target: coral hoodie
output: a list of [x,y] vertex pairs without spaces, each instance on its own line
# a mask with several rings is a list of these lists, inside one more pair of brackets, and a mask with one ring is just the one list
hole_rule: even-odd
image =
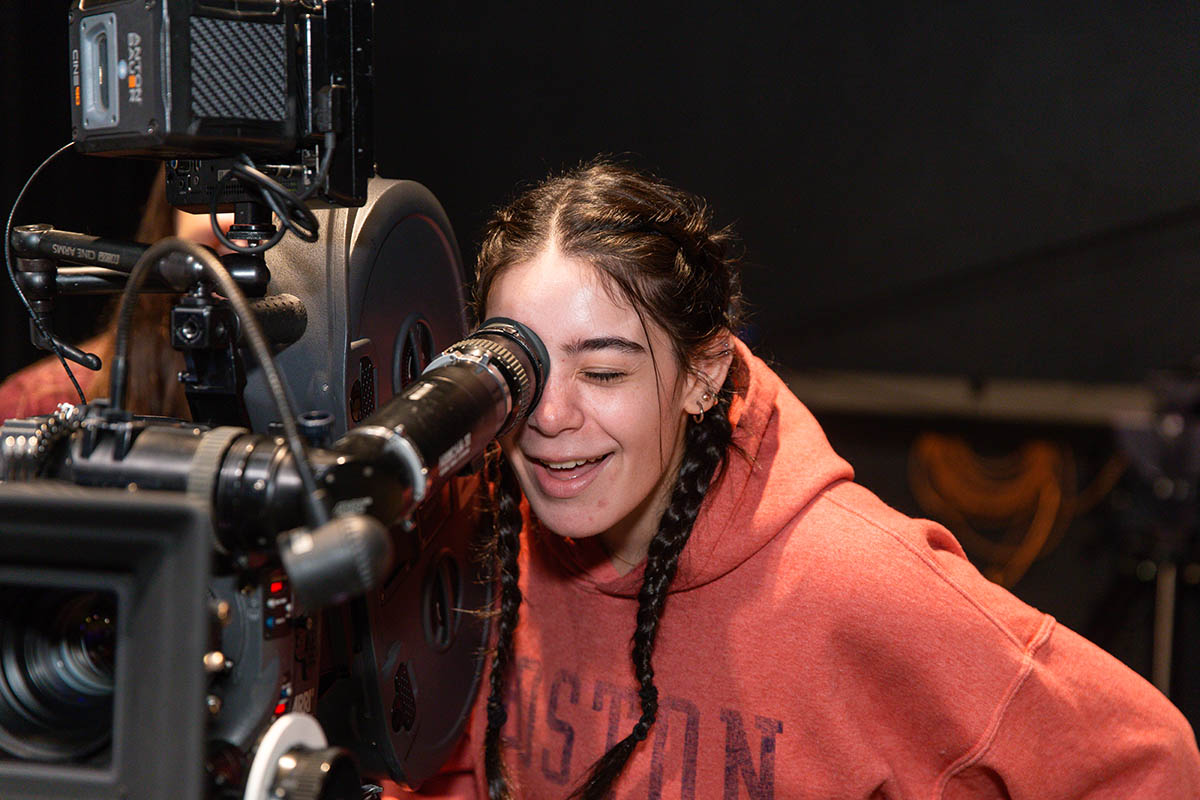
[[[59,403],[78,403],[78,396],[66,373],[55,357],[47,357],[25,367],[9,376],[0,383],[0,423],[6,419],[49,414],[53,412]],[[108,387],[97,380],[98,373],[73,365],[73,371],[87,397],[92,398],[97,394],[106,395]],[[111,345],[106,343],[101,336],[79,345],[85,352],[99,352],[107,360]]]
[[[814,418],[768,367],[738,344],[746,393],[732,408],[736,441],[749,459],[735,455],[696,523],[664,611],[653,664],[661,701],[657,721],[616,784],[615,798],[854,798],[1030,798],[1200,798],[1200,759],[1192,730],[1177,709],[1142,678],[1099,649],[985,579],[969,564],[954,537],[935,523],[907,518],[852,481],[852,468],[833,452]],[[596,542],[566,539],[535,530],[524,537],[520,581],[524,596],[508,693],[507,760],[520,798],[564,798],[578,785],[590,765],[637,722],[639,708],[629,655],[641,570],[620,577]],[[484,713],[476,712],[454,767],[473,772],[441,776],[425,788],[451,796],[485,797],[480,754]]]

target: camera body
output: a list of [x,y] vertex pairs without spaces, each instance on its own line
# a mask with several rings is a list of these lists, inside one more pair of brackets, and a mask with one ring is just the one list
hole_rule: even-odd
[[[358,797],[357,770],[344,768],[351,755],[365,774],[417,784],[435,772],[457,742],[478,689],[487,640],[492,581],[477,551],[478,475],[457,475],[505,425],[530,408],[530,394],[488,352],[525,339],[504,333],[430,367],[434,354],[467,343],[462,259],[446,215],[430,192],[416,183],[371,178],[371,0],[76,0],[69,15],[73,138],[83,153],[165,159],[169,203],[190,210],[245,206],[252,197],[227,176],[229,163],[248,160],[294,193],[311,186],[321,235],[312,245],[290,236],[258,259],[268,296],[293,333],[271,341],[274,362],[311,437],[306,457],[320,491],[308,492],[279,433],[281,406],[258,357],[243,359],[234,318],[215,324],[204,303],[180,315],[196,332],[188,346],[232,348],[245,368],[234,385],[241,414],[235,424],[201,414],[193,423],[115,413],[102,403],[0,426],[0,768],[4,797],[43,800],[60,797],[213,799],[282,797],[307,780],[296,769],[332,776],[321,797]],[[364,529],[347,521],[371,516],[385,533],[391,566],[353,591],[335,589],[362,559],[383,561],[351,541]],[[19,261],[56,259],[50,226],[14,245]],[[299,510],[320,494],[333,517],[329,530],[308,523]],[[546,359],[520,347],[521,380],[537,381]],[[102,266],[126,264],[128,254],[107,253],[107,240],[89,240],[87,248]],[[211,300],[212,286],[195,284],[188,297]],[[319,587],[320,603],[302,602],[302,586]],[[42,236],[43,250],[22,249]],[[70,275],[82,287],[94,276]]]

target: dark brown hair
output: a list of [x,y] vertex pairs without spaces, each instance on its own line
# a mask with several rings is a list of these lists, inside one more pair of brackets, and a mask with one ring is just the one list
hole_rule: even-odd
[[[607,160],[598,160],[541,182],[498,212],[485,230],[477,265],[474,302],[477,319],[483,319],[489,290],[506,268],[533,260],[548,248],[593,265],[616,297],[627,299],[644,323],[651,320],[667,332],[679,367],[690,372],[727,342],[720,334],[738,329],[741,305],[740,287],[728,229],[715,230],[707,203],[658,179]],[[680,557],[709,488],[723,466],[732,439],[728,411],[734,388],[730,377],[717,393],[717,401],[700,422],[688,421],[683,458],[671,495],[647,554],[631,651],[643,713],[631,732],[600,758],[573,796],[603,798],[639,743],[645,739],[656,718],[658,699],[651,662],[660,618]],[[489,796],[494,799],[512,797],[502,758],[500,732],[506,720],[503,691],[521,599],[517,566],[521,526],[520,487],[505,459],[497,458],[488,467],[493,500],[491,549],[501,589],[496,644],[490,674],[484,754]]]
[[[132,366],[125,406],[134,413],[191,419],[184,389],[176,377],[185,367],[183,356],[170,345],[169,313],[178,296],[171,294],[141,294],[138,299],[130,331],[128,360]],[[165,188],[165,171],[160,167],[151,185],[135,237],[138,242],[149,244],[176,233],[174,209],[167,202]],[[115,348],[118,303],[114,301],[106,312],[109,321],[94,345],[104,365],[89,384],[107,393],[112,359]]]

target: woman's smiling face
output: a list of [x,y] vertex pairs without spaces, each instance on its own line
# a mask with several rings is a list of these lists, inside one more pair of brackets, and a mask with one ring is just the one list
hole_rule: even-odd
[[536,516],[551,531],[571,539],[600,535],[608,551],[624,561],[643,556],[665,505],[682,452],[686,407],[696,406],[703,385],[679,366],[666,332],[650,318],[642,320],[631,305],[608,288],[597,269],[550,248],[534,260],[507,268],[493,283],[486,301],[486,315],[514,318],[531,327],[544,341],[550,356],[550,372],[539,403],[523,426],[505,438],[505,451]]

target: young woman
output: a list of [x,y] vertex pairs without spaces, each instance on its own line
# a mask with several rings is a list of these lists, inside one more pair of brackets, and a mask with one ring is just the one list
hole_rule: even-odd
[[555,177],[521,196],[490,223],[478,261],[476,313],[519,319],[543,337],[552,361],[543,397],[525,425],[505,439],[494,476],[494,546],[501,597],[488,682],[456,767],[425,787],[428,792],[472,797],[587,798],[1179,798],[1200,796],[1200,757],[1188,722],[1161,694],[1110,656],[980,576],[949,532],[931,522],[908,519],[853,482],[851,468],[831,450],[815,420],[769,368],[736,339],[740,295],[724,232],[711,229],[709,212],[699,199],[620,166],[598,163]]

